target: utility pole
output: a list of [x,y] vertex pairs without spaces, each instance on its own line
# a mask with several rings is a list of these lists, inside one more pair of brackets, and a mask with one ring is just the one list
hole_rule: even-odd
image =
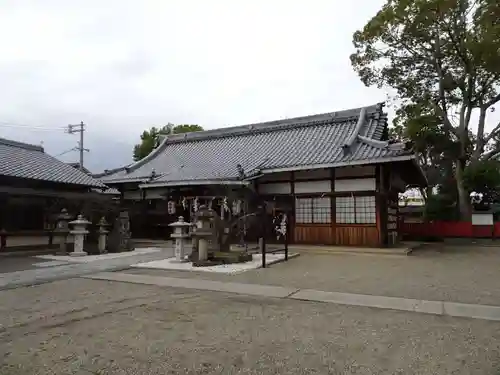
[[73,125],[68,125],[67,131],[69,134],[80,133],[80,140],[78,143],[78,147],[75,148],[79,151],[79,167],[82,172],[83,172],[84,164],[84,151],[90,152],[89,151],[89,149],[85,149],[84,146],[84,137],[85,125],[82,120],[81,124]]

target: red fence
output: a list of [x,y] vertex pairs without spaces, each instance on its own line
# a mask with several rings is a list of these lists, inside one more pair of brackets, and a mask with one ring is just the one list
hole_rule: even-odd
[[456,222],[435,221],[427,223],[400,223],[400,234],[404,236],[421,237],[438,237],[442,238],[451,237],[476,238],[490,238],[495,237],[500,238],[500,222],[496,223],[493,225],[483,225],[485,226],[474,225],[470,222]]

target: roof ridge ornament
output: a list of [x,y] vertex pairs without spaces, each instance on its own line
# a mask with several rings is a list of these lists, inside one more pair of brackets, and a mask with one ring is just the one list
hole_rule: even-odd
[[366,116],[366,107],[363,107],[360,111],[357,123],[353,133],[343,146],[344,154],[348,154],[351,150],[352,147],[356,141],[359,134],[365,122]]
[[402,150],[404,149],[405,145],[404,143],[399,142],[381,141],[363,136],[362,135],[358,135],[358,139],[364,143],[365,143],[371,146],[381,149]]

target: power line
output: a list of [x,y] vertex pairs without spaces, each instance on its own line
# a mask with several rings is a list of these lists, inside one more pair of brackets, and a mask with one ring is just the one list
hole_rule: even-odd
[[21,129],[34,130],[55,131],[60,131],[64,129],[63,127],[54,128],[41,126],[23,124],[19,124],[6,122],[1,122],[0,120],[0,127],[4,127]]
[[58,157],[66,154],[70,152],[75,151],[79,148],[76,147],[74,147],[72,148],[67,150],[60,153],[54,156],[57,157]]

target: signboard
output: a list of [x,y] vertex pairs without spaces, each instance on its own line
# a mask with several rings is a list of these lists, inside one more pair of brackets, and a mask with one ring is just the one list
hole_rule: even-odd
[[491,213],[473,213],[472,216],[472,225],[491,226],[494,224],[493,219],[493,214]]

